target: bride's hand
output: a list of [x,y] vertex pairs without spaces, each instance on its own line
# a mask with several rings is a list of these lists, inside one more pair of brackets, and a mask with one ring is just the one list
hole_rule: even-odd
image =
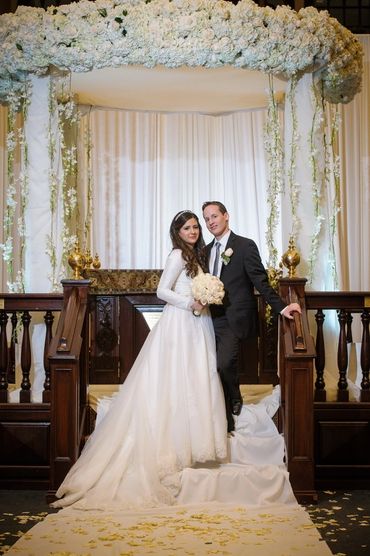
[[193,303],[191,306],[193,313],[194,314],[198,316],[199,316],[201,312],[205,306],[200,302],[196,300],[195,299]]

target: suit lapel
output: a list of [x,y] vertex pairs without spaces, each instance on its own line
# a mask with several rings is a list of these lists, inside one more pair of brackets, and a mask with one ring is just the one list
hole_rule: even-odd
[[207,264],[209,272],[210,272],[209,265],[211,250],[213,245],[215,241],[215,238],[212,242],[206,245],[206,254]]

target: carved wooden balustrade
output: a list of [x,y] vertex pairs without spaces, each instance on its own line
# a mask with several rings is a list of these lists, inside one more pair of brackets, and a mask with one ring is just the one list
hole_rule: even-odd
[[337,346],[337,364],[338,368],[337,401],[342,402],[349,401],[349,393],[347,375],[349,361],[347,345],[352,343],[352,323],[354,314],[360,314],[362,329],[360,354],[360,362],[362,373],[360,401],[370,402],[370,383],[369,379],[370,359],[370,341],[369,332],[370,310],[370,293],[366,292],[306,292],[306,307],[308,311],[314,311],[317,326],[316,339],[316,346],[317,356],[315,362],[316,371],[315,390],[315,401],[326,401],[327,397],[325,387],[324,372],[326,360],[326,351],[324,334],[325,322],[325,311],[334,310],[337,314],[339,326],[339,334]]
[[[50,471],[50,456],[49,452],[50,432],[51,379],[48,352],[52,336],[53,324],[62,309],[64,295],[58,294],[1,294],[0,299],[0,446],[0,484],[9,487],[18,487],[22,485],[28,488],[44,488],[48,486]],[[30,375],[31,363],[34,359],[30,330],[38,314],[42,314],[46,329],[44,344],[43,360],[45,375],[42,395],[39,403],[32,402],[32,385]],[[15,389],[16,353],[19,349],[20,353],[20,370],[21,376],[19,392],[19,403],[10,403],[10,385]]]
[[[315,488],[368,488],[370,484],[370,390],[369,377],[370,355],[369,325],[370,311],[370,292],[304,292],[305,280],[293,279],[280,281],[280,293],[287,302],[298,301],[303,309],[302,318],[297,315],[292,323],[283,318],[279,338],[279,361],[284,435],[287,447],[287,461],[293,487],[299,499],[309,498]],[[349,370],[348,346],[352,341],[352,321],[355,314],[360,315],[361,326],[360,359],[361,375],[360,386],[354,387],[355,397],[350,395],[348,374]],[[337,378],[336,394],[333,401],[328,395],[324,376],[324,370]],[[330,310],[337,317],[339,332],[325,329],[325,317]],[[316,323],[315,346],[309,331],[308,320],[312,314]],[[327,363],[326,353],[330,350],[336,354],[336,367]]]
[[[55,313],[59,313],[62,307],[63,299],[63,294],[1,294],[0,299],[0,403],[8,403],[8,386],[15,382],[15,351],[16,345],[19,341],[18,324],[21,324],[21,358],[20,363],[22,375],[19,400],[23,404],[31,401],[31,391],[30,372],[32,355],[31,351],[30,328],[32,320],[32,313],[40,312],[44,313],[44,320],[46,328],[44,347],[44,360],[45,378],[44,389],[42,398],[44,402],[50,402],[50,368],[48,358],[48,350],[52,335],[52,328],[55,317]],[[8,323],[12,323],[9,331]]]
[[[370,314],[370,292],[306,292],[305,298],[307,311],[316,320],[316,332],[315,339],[317,355],[315,361],[316,373],[314,387],[314,443],[315,481],[318,488],[370,488],[370,389],[369,378],[370,356],[369,322]],[[355,347],[352,336],[353,318],[357,316],[357,341]],[[352,370],[354,366],[356,380],[350,380]],[[334,375],[336,387],[332,388],[330,383]],[[330,363],[331,359],[336,359],[336,364]],[[338,323],[335,327],[335,317]],[[355,352],[356,358],[351,358]]]

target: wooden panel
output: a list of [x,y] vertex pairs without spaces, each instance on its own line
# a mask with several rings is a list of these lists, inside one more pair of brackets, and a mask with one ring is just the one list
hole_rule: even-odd
[[90,363],[90,383],[95,384],[115,384],[120,382],[119,377],[120,373],[119,364],[119,298],[116,296],[93,296],[90,304],[91,322],[91,340]]
[[[58,418],[55,423],[56,457],[64,459],[69,459],[73,462],[75,455],[79,450],[70,443],[76,441],[77,437],[77,433],[73,429],[77,427],[78,402],[79,398],[79,383],[77,379],[77,370],[76,366],[66,367],[68,366],[56,366],[53,370],[54,386],[58,393],[53,399],[53,412],[57,412]],[[61,402],[68,399],[71,403],[68,404]]]
[[316,484],[321,488],[370,488],[370,403],[348,402],[349,403],[327,402],[325,403],[316,403],[314,411],[315,421],[315,470]]
[[346,422],[321,421],[317,424],[318,428],[318,439],[316,464],[350,465],[356,462],[357,465],[370,465],[370,452],[369,448],[370,432],[370,424],[368,421]]
[[49,480],[50,411],[50,404],[0,404],[0,488],[46,488]]
[[14,422],[0,423],[0,445],[7,450],[2,449],[0,459],[1,465],[19,465],[23,466],[40,465],[49,465],[49,445],[50,423],[36,423]]

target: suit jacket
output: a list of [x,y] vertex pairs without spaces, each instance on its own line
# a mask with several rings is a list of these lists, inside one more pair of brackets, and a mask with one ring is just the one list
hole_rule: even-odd
[[[267,273],[262,263],[258,248],[253,240],[235,234],[231,231],[225,250],[231,248],[233,253],[228,264],[222,264],[220,278],[225,288],[225,295],[222,307],[214,305],[210,307],[212,316],[215,317],[220,314],[225,314],[232,331],[240,338],[244,338],[258,335],[258,322],[257,301],[254,292],[254,288],[261,294],[266,302],[271,305],[274,312],[278,313],[282,311],[286,305],[275,291],[269,284]],[[206,246],[208,261],[214,240]]]

